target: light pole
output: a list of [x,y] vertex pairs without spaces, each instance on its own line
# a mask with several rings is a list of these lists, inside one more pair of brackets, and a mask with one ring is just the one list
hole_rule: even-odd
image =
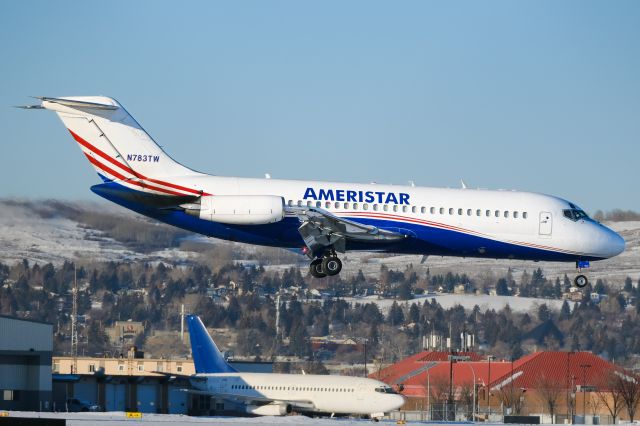
[[475,411],[477,398],[476,387],[476,378],[475,371],[471,363],[464,363],[469,366],[472,372],[473,378],[473,395],[472,416],[472,421],[475,421]]
[[566,397],[567,413],[567,417],[568,421],[572,424],[573,423],[570,408],[571,410],[571,404],[570,399],[571,395],[570,378],[570,357],[573,353],[573,351],[569,351],[567,354],[567,358],[566,381]]
[[582,368],[583,376],[582,384],[583,402],[583,423],[586,424],[586,385],[585,387],[586,379],[586,370],[592,366],[589,364],[581,364],[580,367]]
[[427,404],[428,420],[431,420],[430,398],[430,372],[431,371],[427,370]]
[[491,390],[491,362],[495,357],[491,355],[487,356],[488,362],[488,382],[486,392],[487,390],[487,396],[486,396],[489,418],[491,414],[490,388]]

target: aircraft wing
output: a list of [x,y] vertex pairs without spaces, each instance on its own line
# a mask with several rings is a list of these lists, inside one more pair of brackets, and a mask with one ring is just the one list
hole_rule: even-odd
[[287,215],[299,217],[301,224],[298,229],[308,249],[308,256],[313,257],[327,247],[332,246],[339,252],[345,252],[346,241],[374,243],[394,243],[406,239],[409,235],[382,229],[343,218],[337,216],[324,209],[313,207],[303,207],[291,206],[286,208]]

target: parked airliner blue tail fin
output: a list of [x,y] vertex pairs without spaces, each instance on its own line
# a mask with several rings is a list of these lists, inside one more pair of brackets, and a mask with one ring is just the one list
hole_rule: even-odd
[[212,339],[199,317],[195,315],[187,315],[187,320],[190,337],[192,352],[196,373],[229,373],[237,371],[227,363]]

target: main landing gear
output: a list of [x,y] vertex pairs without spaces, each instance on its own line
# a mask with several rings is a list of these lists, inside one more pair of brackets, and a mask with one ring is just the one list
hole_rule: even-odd
[[312,261],[310,265],[310,273],[313,277],[318,278],[323,278],[327,276],[332,276],[336,275],[341,271],[342,267],[342,263],[338,257],[336,256],[335,252],[328,252],[322,257],[317,258]]
[[[582,274],[578,274],[574,280],[574,282],[575,286],[579,288],[583,288],[587,286],[589,284],[588,280],[586,276]],[[590,264],[589,265],[589,261],[577,261],[576,263],[576,267],[578,271],[578,272],[582,272],[583,267],[584,268],[589,268]]]

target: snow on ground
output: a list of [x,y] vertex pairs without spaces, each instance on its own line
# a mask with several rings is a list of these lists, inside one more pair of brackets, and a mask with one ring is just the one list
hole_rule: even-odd
[[[57,264],[79,257],[106,261],[127,260],[184,262],[195,254],[177,249],[169,249],[149,254],[136,253],[115,240],[107,238],[98,231],[85,228],[73,221],[61,217],[42,218],[25,206],[0,199],[0,248],[0,263],[15,263],[26,259],[43,263],[50,262]],[[577,274],[574,266],[569,263],[463,258],[430,256],[423,264],[421,255],[395,255],[360,252],[350,252],[341,256],[343,263],[342,277],[347,279],[362,270],[366,276],[378,276],[381,265],[397,270],[403,270],[411,263],[418,274],[426,274],[428,268],[431,274],[442,274],[450,271],[467,274],[475,279],[484,276],[493,281],[492,277],[504,276],[510,268],[515,279],[519,280],[525,270],[530,273],[538,267],[542,268],[546,277],[553,280],[566,274],[572,279]],[[591,268],[585,272],[593,283],[600,277],[620,286],[628,275],[636,283],[640,278],[640,221],[605,223],[610,227],[621,234],[627,243],[625,252],[611,259],[592,263]],[[91,210],[108,211],[114,214],[123,214],[124,210],[106,203],[79,203],[78,208]],[[302,257],[300,262],[293,264],[272,265],[267,269],[280,271],[290,267],[299,267],[305,275],[308,263]],[[259,247],[241,244],[243,250],[259,250]],[[220,240],[202,238],[195,241],[216,242]]]
[[[181,415],[143,414],[141,419],[127,418],[124,412],[91,413],[54,413],[20,412],[13,411],[9,413],[9,417],[27,417],[59,419],[67,419],[67,426],[89,426],[102,425],[106,426],[128,424],[126,425],[164,426],[190,424],[210,424],[220,426],[228,425],[232,426],[245,425],[281,425],[286,426],[297,425],[324,426],[337,425],[341,426],[356,425],[370,425],[375,424],[368,420],[319,418],[315,419],[302,416],[273,417],[269,416],[257,417],[193,417]],[[395,421],[386,420],[376,424],[394,425]],[[425,424],[425,422],[406,422],[407,425]]]
[[78,223],[71,220],[59,217],[44,219],[25,207],[8,204],[2,204],[2,215],[0,215],[0,244],[3,248],[2,261],[8,263],[18,262],[26,259],[43,263],[61,263],[65,260],[77,257],[88,257],[109,260],[114,260],[135,255],[122,245],[113,240],[102,236],[94,230],[82,228]]
[[[408,303],[409,304],[416,303],[420,305],[426,300],[430,302],[434,300],[441,305],[444,309],[448,309],[454,306],[459,305],[470,311],[477,304],[482,312],[488,309],[502,310],[507,304],[513,311],[522,312],[527,312],[537,308],[540,304],[546,304],[551,310],[559,310],[563,304],[563,300],[552,300],[537,298],[524,298],[512,296],[468,295],[452,294],[431,294],[429,295],[421,295],[410,300],[406,301],[399,301],[392,299],[378,299],[377,296],[355,297],[344,298],[344,300],[350,303],[376,303],[383,313],[387,313],[394,301],[400,304]],[[573,303],[574,302],[570,302],[570,307]]]
[[[196,254],[173,248],[147,254],[139,253],[129,249],[114,239],[106,237],[99,231],[85,227],[72,220],[61,217],[44,218],[24,206],[0,201],[0,246],[2,250],[0,254],[0,262],[12,264],[20,262],[24,259],[42,264],[51,263],[58,265],[66,260],[81,259],[88,259],[100,261],[116,261],[133,260],[156,261],[168,260],[174,263],[187,260]],[[96,208],[91,203],[82,208]]]

